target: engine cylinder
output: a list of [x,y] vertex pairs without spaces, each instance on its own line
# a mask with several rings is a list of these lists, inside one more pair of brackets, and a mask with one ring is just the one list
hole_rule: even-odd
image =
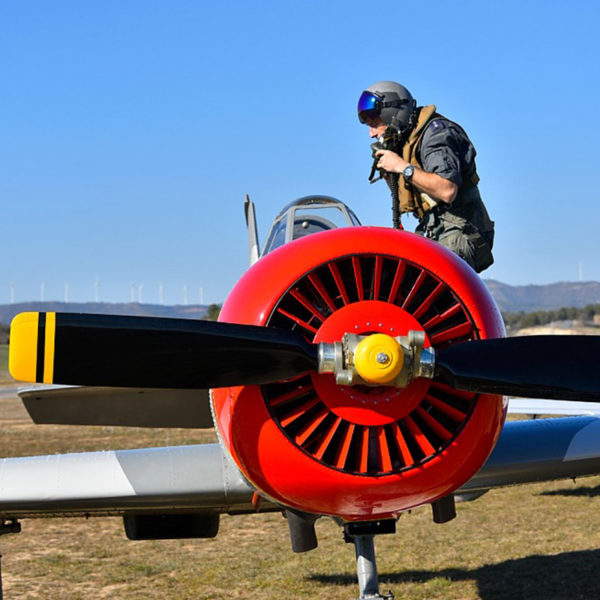
[[[302,511],[339,516],[350,521],[393,517],[406,509],[444,497],[468,480],[482,465],[496,443],[506,412],[502,397],[459,392],[435,380],[417,379],[404,388],[336,385],[332,375],[313,373],[288,381],[259,386],[212,389],[213,408],[220,438],[243,473],[258,489],[277,502]],[[466,263],[438,244],[410,233],[385,228],[357,227],[323,232],[289,243],[258,261],[241,279],[228,298],[219,317],[223,321],[292,329],[302,332],[309,341],[339,341],[344,333],[406,335],[410,329],[425,331],[425,346],[442,347],[470,340],[505,336],[502,318],[485,285]]]

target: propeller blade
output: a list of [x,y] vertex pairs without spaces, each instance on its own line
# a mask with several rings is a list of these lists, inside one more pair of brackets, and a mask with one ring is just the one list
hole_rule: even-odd
[[100,386],[191,389],[257,384],[284,380],[318,368],[317,345],[310,344],[297,332],[256,326],[194,320],[86,314],[29,312],[17,315],[11,325],[9,360],[9,370],[15,379],[31,382]]
[[438,351],[436,355],[436,376],[456,389],[475,392],[563,400],[600,401],[600,336],[582,336],[541,335],[471,341],[457,344]]

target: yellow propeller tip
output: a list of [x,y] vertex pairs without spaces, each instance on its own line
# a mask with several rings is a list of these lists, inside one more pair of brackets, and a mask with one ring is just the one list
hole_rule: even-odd
[[12,377],[20,381],[52,383],[54,362],[54,342],[56,326],[56,313],[23,312],[17,315],[11,322],[9,352],[9,371]]

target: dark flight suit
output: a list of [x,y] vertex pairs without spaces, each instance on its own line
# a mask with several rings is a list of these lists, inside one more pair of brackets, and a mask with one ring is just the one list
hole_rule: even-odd
[[494,262],[491,251],[493,244],[494,226],[481,199],[477,185],[478,180],[475,164],[476,151],[463,129],[455,123],[441,116],[436,114],[427,125],[416,150],[416,157],[422,169],[428,172],[435,173],[455,183],[458,187],[457,195],[451,205],[441,202],[421,218],[416,232],[438,242],[463,258],[479,273]]

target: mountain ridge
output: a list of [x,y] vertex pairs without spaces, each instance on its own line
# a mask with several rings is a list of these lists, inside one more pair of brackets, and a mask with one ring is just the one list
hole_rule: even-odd
[[[600,282],[595,281],[579,282],[559,282],[548,284],[533,284],[514,286],[490,279],[483,279],[485,284],[502,312],[531,312],[543,310],[553,310],[570,307],[582,308],[590,304],[600,304]],[[96,302],[69,303],[54,301],[31,301],[0,305],[0,323],[8,325],[17,313],[28,311],[65,312],[87,312],[92,313],[198,319],[206,317],[208,305],[172,305]]]
[[587,305],[600,303],[600,282],[595,281],[577,282],[570,282],[566,281],[547,284],[533,284],[514,286],[490,279],[484,281],[502,312],[532,312],[542,310],[553,310],[570,307],[582,308]]
[[144,316],[176,318],[200,319],[207,315],[208,305],[169,305],[125,303],[91,302],[84,303],[49,301],[32,301],[0,305],[0,324],[9,325],[15,315],[21,312],[52,312],[87,313]]

